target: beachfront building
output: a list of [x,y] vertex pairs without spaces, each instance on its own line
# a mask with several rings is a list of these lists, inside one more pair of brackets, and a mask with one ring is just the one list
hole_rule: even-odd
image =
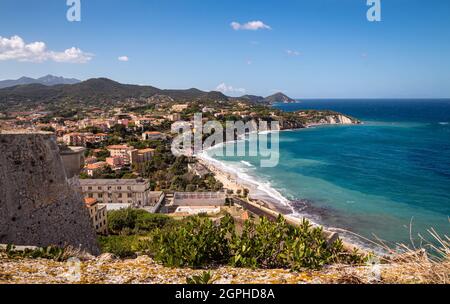
[[202,214],[213,215],[219,214],[221,210],[220,207],[212,206],[179,206],[174,213],[175,215],[180,216],[190,216]]
[[151,191],[150,184],[150,180],[139,178],[137,179],[84,179],[80,180],[81,189],[84,197],[97,199],[100,203],[109,204],[122,204],[127,206],[131,206],[135,208],[143,208],[152,212],[156,211],[158,209],[164,198],[163,192],[155,191]]
[[219,192],[176,192],[173,199],[174,215],[177,216],[188,216],[202,214],[215,215],[221,212],[221,207],[225,206],[226,202],[226,197],[225,193]]
[[176,192],[174,195],[173,205],[178,206],[225,206],[226,202],[226,194],[222,192]]

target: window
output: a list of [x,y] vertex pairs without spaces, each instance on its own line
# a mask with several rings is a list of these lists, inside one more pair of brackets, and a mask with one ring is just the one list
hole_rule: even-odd
[[121,186],[117,186],[117,190],[121,190],[123,188]]
[[131,188],[133,187],[129,186],[126,188],[131,191],[133,189]]
[[132,193],[128,193],[128,198],[132,198]]
[[102,190],[102,187],[100,186],[99,185],[98,190]]
[[91,185],[90,187],[89,185],[88,190],[90,190],[91,192],[92,188]]

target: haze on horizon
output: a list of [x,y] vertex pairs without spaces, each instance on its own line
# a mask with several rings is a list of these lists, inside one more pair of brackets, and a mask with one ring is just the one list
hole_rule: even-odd
[[155,86],[161,88],[197,88],[208,91],[219,90],[230,96],[249,94],[266,96],[281,91],[294,98],[450,98],[450,3],[446,0],[436,0],[429,3],[418,0],[382,1],[382,22],[368,22],[366,0],[325,0],[313,1],[285,0],[282,4],[276,0],[253,1],[224,0],[205,3],[201,0],[132,1],[108,0],[82,0],[81,22],[68,22],[66,18],[67,6],[65,0],[47,1],[1,0],[0,5],[0,79],[14,79],[24,76],[37,78],[49,74],[84,80],[89,78],[106,77],[119,82]]

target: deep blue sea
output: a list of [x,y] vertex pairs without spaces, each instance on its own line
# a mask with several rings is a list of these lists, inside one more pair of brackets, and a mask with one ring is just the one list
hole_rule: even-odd
[[450,100],[307,100],[297,104],[279,104],[274,106],[285,111],[294,111],[302,109],[325,109],[337,111],[363,120],[363,125],[321,127],[292,131],[280,132],[280,164],[274,168],[260,168],[258,159],[247,157],[215,157],[231,167],[245,178],[257,180],[265,192],[275,198],[281,195],[289,200],[294,212],[308,215],[324,226],[345,229],[371,239],[375,236],[387,241],[410,243],[410,226],[415,241],[419,233],[428,240],[427,228],[433,228],[440,233],[450,235]]

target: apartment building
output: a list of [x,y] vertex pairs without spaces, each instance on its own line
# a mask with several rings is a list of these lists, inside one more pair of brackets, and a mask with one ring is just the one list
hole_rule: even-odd
[[139,178],[137,179],[84,179],[80,180],[81,189],[84,197],[96,199],[101,203],[108,204],[127,204],[136,208],[141,208],[157,206],[161,202],[164,197],[162,192],[151,191],[150,186],[150,180]]
[[113,146],[108,146],[107,149],[110,153],[110,157],[115,158],[121,158],[124,165],[129,165],[133,163],[133,159],[137,159],[137,150],[132,147],[125,145],[111,145]]
[[83,133],[73,132],[75,133],[70,133],[63,135],[63,143],[69,146],[86,146],[87,143],[99,143],[106,140],[108,137],[108,135],[104,133],[95,134],[91,133]]
[[151,149],[150,148],[146,149],[141,149],[137,151],[138,158],[137,159],[137,163],[143,163],[151,161],[151,160],[155,153],[155,149]]
[[107,235],[108,233],[107,209],[105,205],[100,205],[98,201],[99,200],[97,200],[93,198],[85,198],[84,202],[87,209],[88,209],[91,220],[95,229],[98,234]]

